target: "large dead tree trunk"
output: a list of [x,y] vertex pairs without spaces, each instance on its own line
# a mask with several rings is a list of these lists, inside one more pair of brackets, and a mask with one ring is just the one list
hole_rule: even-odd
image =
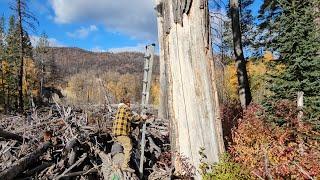
[[[217,162],[219,154],[224,151],[220,120],[216,87],[214,80],[214,72],[213,59],[210,38],[208,10],[208,0],[163,0],[158,2],[156,8],[159,14],[158,22],[160,49],[160,62],[166,67],[167,77],[168,109],[169,118],[171,121],[171,137],[173,149],[189,158],[190,162],[198,169],[200,162],[199,151],[201,147],[205,147],[205,153],[208,157],[208,162]],[[196,178],[200,178],[199,173]]]
[[[164,58],[160,58],[160,96],[159,100],[160,100],[158,112],[158,117],[161,118],[168,119],[168,105],[167,86],[167,72],[166,63]],[[161,0],[156,0],[156,5],[158,5],[156,8],[158,12],[157,18],[158,24],[159,27],[161,27],[164,19],[163,20],[163,16],[161,14],[162,9]],[[160,48],[160,53],[159,51],[160,57],[163,57],[165,53],[164,52],[164,48],[160,47],[164,45],[164,43],[163,38],[159,38],[160,44],[159,42]],[[164,36],[163,32],[163,28],[159,28],[158,27],[158,37],[162,37]]]
[[244,57],[242,44],[241,37],[240,22],[239,5],[239,1],[237,0],[230,0],[230,8],[232,23],[233,40],[234,48],[234,52],[236,59],[236,66],[238,81],[239,96],[242,108],[245,109],[250,103],[252,99],[246,68],[246,62]]

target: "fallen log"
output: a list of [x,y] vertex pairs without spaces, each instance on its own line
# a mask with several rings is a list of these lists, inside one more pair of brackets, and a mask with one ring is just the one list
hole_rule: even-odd
[[21,176],[26,177],[31,176],[37,173],[38,172],[40,172],[45,169],[51,166],[52,164],[53,166],[53,163],[47,162],[44,163],[22,174],[24,175]]
[[24,138],[22,136],[12,133],[5,131],[2,129],[0,129],[0,137],[7,139],[16,140],[20,142],[24,142],[23,141]]
[[42,154],[48,149],[51,144],[52,143],[48,141],[44,143],[43,143],[41,147],[38,148],[38,149],[26,156],[16,162],[9,168],[0,173],[0,179],[10,180],[15,178],[17,175],[21,173],[29,167],[33,165]]

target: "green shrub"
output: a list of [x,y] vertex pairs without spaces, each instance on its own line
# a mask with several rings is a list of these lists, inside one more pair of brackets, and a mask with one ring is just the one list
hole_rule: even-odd
[[203,152],[204,149],[201,149],[199,153],[201,157],[200,174],[201,172],[202,178],[202,179],[207,180],[228,180],[232,179],[233,180],[245,180],[252,179],[252,178],[247,170],[246,170],[238,164],[234,162],[229,154],[223,154],[220,158],[220,159],[218,163],[209,164],[205,162],[206,156]]

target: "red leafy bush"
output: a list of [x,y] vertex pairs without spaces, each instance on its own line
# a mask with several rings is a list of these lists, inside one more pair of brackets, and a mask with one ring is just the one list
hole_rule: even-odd
[[240,164],[251,172],[253,176],[264,178],[283,179],[303,179],[320,178],[320,133],[316,131],[312,130],[311,126],[305,123],[301,123],[298,125],[296,118],[297,114],[293,107],[285,102],[281,102],[275,109],[274,113],[276,117],[284,119],[290,125],[280,127],[268,121],[267,118],[268,117],[263,108],[257,105],[251,105],[244,113],[242,118],[238,119],[238,124],[232,131],[232,140],[229,151],[235,161]]

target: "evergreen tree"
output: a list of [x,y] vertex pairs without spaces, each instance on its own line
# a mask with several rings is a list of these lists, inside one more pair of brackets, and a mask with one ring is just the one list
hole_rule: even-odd
[[273,45],[274,41],[274,40],[278,34],[277,34],[276,30],[277,28],[276,23],[278,20],[279,16],[281,12],[281,8],[278,0],[264,0],[261,6],[260,6],[258,18],[259,22],[258,27],[258,31],[255,38],[256,40],[254,44],[254,48],[256,49],[257,53],[258,56],[262,56],[266,50],[273,52],[274,52],[275,49]]
[[251,6],[253,4],[254,0],[239,0],[240,6],[240,26],[242,34],[242,40],[243,48],[247,51],[249,51],[249,47],[253,44],[253,37],[254,31],[253,33],[254,27],[254,17],[252,13]]
[[18,77],[19,67],[18,69],[19,53],[19,33],[16,24],[15,17],[11,16],[9,20],[9,27],[6,39],[7,46],[6,51],[7,62],[8,70],[5,75],[6,77],[6,89],[7,99],[6,97],[8,108],[12,110],[18,108]]
[[280,59],[276,61],[272,64],[273,66],[281,64],[284,65],[285,69],[279,72],[281,74],[271,74],[270,82],[271,84],[270,90],[274,93],[272,97],[274,99],[290,99],[294,101],[296,98],[297,92],[304,92],[304,101],[306,110],[310,111],[311,119],[320,119],[320,58],[319,54],[320,44],[320,39],[316,25],[315,20],[318,16],[315,13],[314,9],[315,1],[309,0],[280,0],[282,11],[278,19],[275,23],[276,27],[278,27],[275,32],[278,34],[274,40],[274,49],[281,54]]
[[3,15],[0,19],[0,68],[1,78],[0,97],[0,101],[1,105],[3,105],[5,110],[5,80],[4,73],[5,49],[5,19]]

